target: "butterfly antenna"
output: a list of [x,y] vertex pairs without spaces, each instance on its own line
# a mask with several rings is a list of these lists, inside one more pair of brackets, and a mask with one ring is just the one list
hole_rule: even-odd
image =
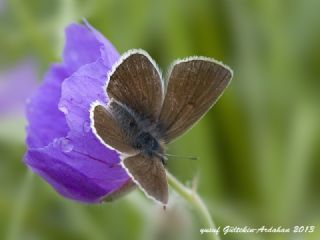
[[164,156],[169,157],[179,158],[193,160],[198,160],[198,157],[194,156],[183,156],[171,154],[164,154]]
[[166,163],[168,159],[168,157],[163,154],[160,154],[156,152],[153,153],[160,159],[164,166],[165,164],[166,166]]

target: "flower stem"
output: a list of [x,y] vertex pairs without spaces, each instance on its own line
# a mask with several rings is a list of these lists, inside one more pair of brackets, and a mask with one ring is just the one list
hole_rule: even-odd
[[[183,198],[190,204],[191,204],[197,213],[202,219],[207,228],[217,229],[214,223],[206,206],[198,194],[193,190],[188,188],[181,183],[173,176],[168,172],[167,171],[167,176],[169,185]],[[209,238],[213,240],[220,240],[220,237],[214,233],[210,233],[211,234],[208,234]]]

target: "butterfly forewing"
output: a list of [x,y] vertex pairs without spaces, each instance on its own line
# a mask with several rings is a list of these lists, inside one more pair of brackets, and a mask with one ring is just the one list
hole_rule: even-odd
[[166,94],[159,119],[159,125],[164,134],[163,133],[163,138],[166,143],[168,143],[185,132],[210,109],[217,99],[221,94],[228,84],[231,78],[232,74],[231,70],[221,64],[208,59],[192,58],[188,60],[177,62],[173,67],[170,75]]
[[164,96],[163,95],[163,83],[159,71],[150,56],[142,50],[133,50],[123,56],[119,64],[115,66],[114,71],[111,73],[107,89],[107,92],[110,98],[113,98],[122,103],[128,106],[143,117],[151,120],[152,121],[156,121],[159,115]]
[[151,197],[164,204],[167,204],[168,200],[168,187],[165,169],[163,165],[159,159],[154,157],[150,157],[141,153],[135,156],[123,159],[122,163],[134,180],[145,193]]

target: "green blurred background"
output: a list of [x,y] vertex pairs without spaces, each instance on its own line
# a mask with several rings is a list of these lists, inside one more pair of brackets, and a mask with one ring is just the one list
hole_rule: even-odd
[[[51,62],[60,61],[64,40],[64,28],[68,24],[85,18],[113,42],[120,53],[132,48],[142,48],[148,51],[164,70],[173,59],[194,55],[210,56],[222,61],[234,68],[234,78],[230,86],[216,105],[193,129],[169,147],[169,152],[181,155],[195,155],[199,157],[199,161],[173,160],[169,162],[168,169],[179,179],[188,185],[196,177],[199,193],[207,205],[217,225],[223,227],[229,225],[259,227],[263,226],[287,227],[315,225],[315,234],[228,234],[221,239],[276,239],[299,239],[320,240],[320,147],[320,78],[320,0],[286,0],[282,1],[264,0],[225,0],[201,1],[171,0],[155,1],[49,0],[0,0],[0,75],[8,71],[25,59],[31,59],[37,65],[36,73],[39,82]],[[199,230],[206,227],[186,202],[172,191],[169,209],[165,212],[137,190],[114,203],[94,206],[83,205],[63,198],[39,177],[28,172],[22,161],[25,150],[24,112],[14,110],[0,115],[0,240],[18,240],[66,239],[70,240],[175,239],[208,239],[208,234],[200,235]],[[0,84],[6,80],[3,76]]]

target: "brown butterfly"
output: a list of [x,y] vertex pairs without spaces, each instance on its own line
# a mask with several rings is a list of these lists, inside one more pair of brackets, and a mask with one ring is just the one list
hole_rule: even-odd
[[122,165],[135,182],[149,197],[164,204],[168,203],[168,187],[165,168],[165,146],[184,133],[189,129],[212,107],[229,83],[232,77],[232,70],[226,66],[212,59],[201,57],[191,57],[181,60],[175,61],[171,69],[166,88],[160,71],[152,58],[144,50],[130,50],[122,56],[109,75],[106,87],[107,94],[110,100],[107,106],[97,102],[92,105],[91,112],[91,122],[93,131],[102,143],[120,153]]

